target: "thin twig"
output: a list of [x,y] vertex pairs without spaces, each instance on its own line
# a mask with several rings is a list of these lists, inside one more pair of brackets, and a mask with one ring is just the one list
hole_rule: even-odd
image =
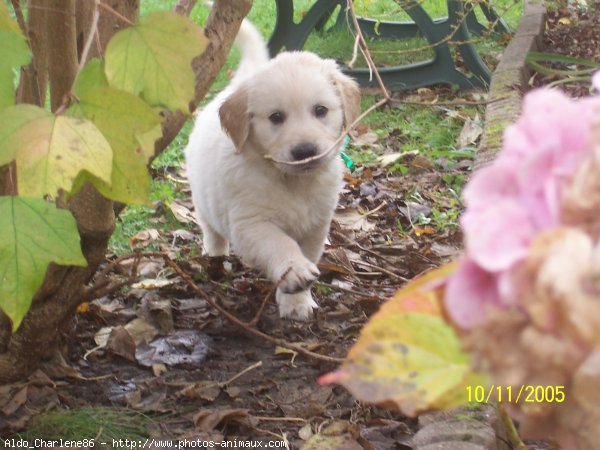
[[363,266],[371,268],[388,275],[391,277],[400,281],[406,282],[409,281],[408,279],[387,269],[381,267],[373,264],[358,260],[349,260],[353,263]]
[[279,164],[292,165],[303,165],[323,158],[333,151],[339,148],[339,145],[351,130],[368,115],[373,111],[389,102],[388,98],[383,98],[366,110],[360,115],[348,126],[345,129],[335,142],[331,146],[331,147],[321,154],[298,161],[287,161],[275,159],[269,154],[265,155],[264,158]]
[[438,41],[427,45],[415,48],[412,48],[405,50],[387,51],[387,53],[393,53],[397,55],[410,54],[418,53],[423,51],[430,50],[446,43],[453,45],[463,45],[476,43],[482,41],[491,35],[494,29],[501,19],[502,13],[498,14],[498,18],[489,24],[489,31],[485,33],[482,33],[481,37],[477,39],[471,39],[464,41],[452,41],[452,39],[466,20],[469,14],[473,12],[475,4],[467,5],[461,14],[457,23],[453,24],[448,34]]
[[265,306],[268,300],[273,296],[274,296],[281,283],[289,273],[292,270],[290,266],[283,274],[278,281],[272,288],[263,300],[261,306],[255,315],[255,316],[249,323],[248,321],[248,325],[254,327],[258,322],[261,316]]
[[100,1],[96,0],[101,8],[123,21],[129,25],[133,25],[133,22],[126,17],[121,14],[110,6]]
[[258,416],[252,415],[252,418],[257,419],[261,421],[282,422],[300,422],[304,423],[307,422],[307,419],[300,418],[296,417],[276,417]]
[[262,361],[259,361],[244,369],[227,380],[227,381],[218,383],[219,388],[222,388],[227,386],[248,372],[262,366]]
[[478,101],[458,100],[454,101],[442,102],[434,101],[436,102],[414,101],[410,100],[394,99],[390,102],[392,106],[399,104],[426,106],[436,107],[441,106],[453,107],[458,106],[475,106],[486,105],[508,99],[508,96],[503,96],[497,98]]
[[371,71],[375,76],[380,88],[384,94],[384,98],[389,101],[391,100],[391,96],[380,75],[372,58],[367,44],[359,24],[354,7],[353,0],[347,0],[347,9],[349,12],[357,35],[360,39],[360,47],[363,54]]
[[92,23],[90,29],[90,33],[87,38],[81,54],[79,64],[77,70],[77,74],[73,83],[73,91],[77,77],[83,68],[87,61],[90,49],[95,38],[98,28],[99,17],[100,15],[98,7],[99,3],[99,0],[94,0],[94,7],[92,19]]
[[[96,277],[97,281],[94,285],[84,290],[82,294],[83,301],[90,301],[107,295],[118,290],[127,285],[133,284],[137,279],[137,273],[139,264],[141,260],[145,255],[137,253],[120,256],[119,257],[106,266]],[[134,261],[128,278],[124,280],[115,283],[111,283],[107,275],[112,270],[123,261],[134,257]]]
[[187,16],[189,15],[196,4],[198,0],[178,0],[178,1],[173,10],[175,12],[178,14],[182,15]]
[[54,114],[61,115],[68,107],[74,94],[74,91],[79,75],[87,61],[90,49],[98,29],[99,15],[99,11],[98,7],[101,2],[98,0],[94,0],[94,7],[91,26],[90,27],[89,34],[82,51],[76,73],[69,91],[65,97],[63,102]]
[[[269,291],[262,301],[261,305],[252,320],[250,320],[247,324],[252,327],[256,326],[261,317],[267,302],[274,294],[279,284],[278,282],[273,288],[269,290]],[[291,269],[288,269],[288,273],[289,271]]]
[[260,331],[255,328],[252,328],[217,304],[213,299],[194,282],[190,276],[186,273],[170,258],[166,255],[162,255],[165,261],[184,281],[194,292],[208,302],[211,306],[219,311],[226,319],[250,333],[276,345],[290,349],[313,359],[331,362],[338,364],[342,363],[344,359],[327,356],[312,352],[298,345],[290,343],[282,339],[275,338]]
[[353,68],[354,63],[355,63],[358,56],[358,51],[360,40],[360,36],[357,35],[354,41],[352,55],[351,59],[347,64],[348,68]]
[[374,214],[380,210],[385,206],[387,205],[387,201],[384,200],[380,205],[373,209],[363,214],[360,214],[364,217],[367,217]]
[[[184,383],[185,387],[184,389],[180,390],[178,394],[182,394],[184,395],[189,392],[198,389],[201,391],[210,388],[218,387],[219,389],[223,389],[248,372],[262,366],[262,361],[258,361],[237,373],[227,380],[222,382],[214,382],[202,385],[199,385],[195,383],[191,385],[187,383]],[[173,387],[181,386],[181,383],[166,383],[168,386]]]
[[317,281],[319,282],[314,283],[318,286],[326,287],[333,290],[337,290],[343,292],[353,295],[373,299],[379,299],[379,297],[371,294],[364,293],[340,286],[324,282]]
[[364,247],[357,243],[352,243],[361,250],[366,252],[387,263],[393,266],[395,263],[388,258],[373,250],[368,248]]

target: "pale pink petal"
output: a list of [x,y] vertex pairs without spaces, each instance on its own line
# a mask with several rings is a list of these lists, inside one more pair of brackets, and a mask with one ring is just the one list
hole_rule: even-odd
[[530,156],[534,156],[547,153],[552,155],[557,167],[569,165],[571,171],[573,165],[577,163],[589,145],[591,116],[588,109],[582,106],[580,102],[572,99],[556,89],[539,89],[528,94],[524,99],[523,114],[516,125],[526,133],[529,141],[535,149],[529,152]]
[[484,269],[493,272],[506,269],[526,256],[529,244],[536,231],[527,210],[514,199],[505,199],[489,204],[487,208],[470,209],[466,210],[461,220],[461,224],[465,235],[465,244],[468,256]]
[[480,206],[485,207],[490,205],[490,203],[502,198],[513,197],[517,195],[515,180],[515,173],[514,168],[507,164],[503,164],[498,161],[491,165],[481,169],[475,173],[463,191],[463,196],[465,203],[468,208],[476,208]]
[[496,280],[494,274],[484,271],[472,261],[466,260],[460,266],[450,279],[446,287],[445,294],[445,302],[448,313],[455,324],[461,328],[466,329],[472,328],[485,319],[487,312],[487,307],[492,304],[498,304],[499,299],[497,289]]

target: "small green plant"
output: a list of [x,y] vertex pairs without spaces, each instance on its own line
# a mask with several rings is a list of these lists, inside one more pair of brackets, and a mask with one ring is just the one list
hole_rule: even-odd
[[150,436],[149,429],[156,425],[154,420],[140,413],[126,409],[98,407],[100,408],[85,408],[70,410],[59,410],[46,413],[34,417],[30,423],[26,432],[8,438],[22,439],[33,443],[37,438],[46,441],[78,441],[83,442],[93,440],[91,447],[106,450],[120,448],[113,442],[125,439],[135,442],[144,441]]
[[550,83],[546,87],[552,87],[564,84],[583,83],[592,87],[590,82],[592,74],[600,69],[600,62],[570,56],[551,53],[530,52],[527,56],[526,61],[532,69],[541,74],[558,78]]

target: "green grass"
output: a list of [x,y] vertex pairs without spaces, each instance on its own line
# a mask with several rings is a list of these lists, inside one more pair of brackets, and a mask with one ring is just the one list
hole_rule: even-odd
[[[117,445],[113,446],[113,440],[125,439],[144,442],[150,435],[150,428],[158,426],[153,419],[131,410],[124,409],[97,407],[99,408],[86,408],[71,410],[61,410],[49,412],[34,417],[28,427],[27,431],[10,437],[16,439],[22,439],[32,442],[36,439],[40,439],[45,442],[62,440],[81,441],[94,439],[95,447],[103,450],[121,448]],[[102,441],[107,445],[101,445]]]

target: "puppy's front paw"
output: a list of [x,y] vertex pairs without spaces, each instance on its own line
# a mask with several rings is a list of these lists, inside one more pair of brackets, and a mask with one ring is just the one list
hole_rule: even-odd
[[286,268],[287,272],[283,272],[283,278],[280,283],[279,287],[282,292],[293,294],[307,289],[315,282],[319,275],[319,270],[316,265],[307,259],[300,261],[296,261],[290,264],[289,269]]
[[318,307],[311,294],[310,289],[295,293],[286,293],[278,289],[276,293],[276,299],[279,309],[280,317],[301,320],[308,320],[312,315],[313,309]]

